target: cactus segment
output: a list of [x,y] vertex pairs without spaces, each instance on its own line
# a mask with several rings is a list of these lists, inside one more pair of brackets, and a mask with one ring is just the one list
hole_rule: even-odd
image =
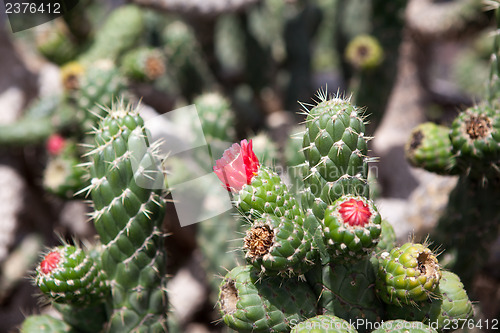
[[[122,104],[114,105],[95,131],[96,148],[89,153],[92,163],[89,169],[92,177],[90,190],[95,210],[94,217],[95,226],[103,244],[102,265],[112,287],[113,312],[110,316],[108,331],[113,332],[125,332],[137,330],[164,331],[166,323],[165,260],[163,245],[164,236],[161,229],[164,212],[164,201],[159,195],[161,190],[152,190],[158,183],[162,184],[163,178],[154,154],[148,145],[148,134],[143,125],[143,121],[137,110]],[[132,167],[133,163],[137,163],[136,168]]]
[[125,76],[133,80],[150,82],[162,76],[166,72],[165,63],[165,58],[163,52],[157,49],[146,47],[142,47],[133,50],[127,53],[122,60],[121,69]]
[[304,181],[307,189],[315,198],[313,202],[313,211],[319,220],[323,219],[326,206],[332,203],[343,195],[350,194],[368,196],[367,173],[368,169],[367,160],[367,142],[369,138],[364,135],[365,128],[360,109],[354,106],[347,100],[335,98],[329,100],[325,99],[307,113],[306,126],[306,131],[303,138],[303,150],[309,169],[309,173],[305,177]]
[[432,301],[429,313],[430,323],[438,322],[438,327],[440,330],[450,323],[456,320],[467,320],[472,319],[474,313],[471,301],[469,299],[466,291],[458,276],[450,271],[442,271],[442,277],[436,290],[437,298]]
[[68,245],[64,245],[53,249],[46,255],[37,268],[35,282],[42,292],[55,302],[71,304],[88,305],[97,302],[101,302],[108,297],[110,290],[105,277],[101,270],[100,264],[90,257],[81,249]]
[[238,266],[226,275],[220,286],[219,303],[220,311],[224,321],[229,327],[240,332],[289,332],[293,323],[297,323],[306,318],[314,316],[316,311],[316,297],[307,284],[294,279],[283,279],[276,277],[260,277],[252,266]]
[[400,320],[392,320],[384,322],[380,327],[371,333],[387,333],[391,332],[396,333],[437,333],[437,331],[429,326],[421,322],[417,321],[409,321],[398,319]]
[[373,324],[378,322],[382,319],[383,311],[382,303],[378,299],[375,293],[375,287],[373,282],[376,275],[372,264],[368,258],[349,264],[336,263],[325,265],[322,267],[316,267],[306,273],[307,280],[312,284],[316,294],[319,295],[319,313],[328,314],[333,314],[351,322],[362,320],[364,324],[355,326],[357,330],[364,332]]
[[20,333],[31,333],[35,332],[40,333],[78,333],[69,325],[61,320],[48,315],[33,315],[27,317],[24,321],[20,329]]
[[441,278],[441,273],[438,261],[432,251],[424,245],[410,242],[400,247],[393,248],[390,253],[385,252],[380,255],[378,277],[376,283],[378,296],[386,303],[391,304],[409,304],[414,302],[423,301],[435,296],[434,292]]
[[353,325],[347,321],[339,317],[331,315],[318,315],[295,325],[290,333],[355,333],[357,332]]
[[311,268],[312,262],[306,259],[306,256],[311,249],[311,240],[307,233],[305,233],[301,226],[283,217],[279,218],[272,215],[265,214],[262,218],[257,219],[253,222],[251,227],[246,233],[244,249],[246,253],[247,262],[268,275],[277,275],[288,277],[301,274]]
[[95,128],[99,118],[105,116],[105,111],[104,106],[112,105],[113,101],[124,97],[126,85],[126,80],[119,71],[113,64],[106,61],[101,61],[91,66],[87,67],[85,73],[79,78],[78,83],[79,89],[72,93],[78,107],[78,112],[77,117],[81,124],[82,129],[86,133]]
[[372,201],[360,196],[346,195],[335,201],[333,205],[327,208],[322,225],[326,243],[329,250],[336,260],[342,260],[347,261],[351,259],[358,259],[365,256],[377,245],[381,232],[381,217]]
[[375,247],[375,251],[376,253],[380,253],[385,251],[389,251],[396,246],[396,235],[394,229],[390,223],[386,220],[382,220],[381,225],[381,233],[379,241]]
[[284,217],[299,225],[303,225],[303,214],[297,201],[290,193],[286,185],[281,179],[278,174],[265,166],[261,166],[253,178],[250,184],[246,185],[239,191],[235,200],[236,207],[246,216],[251,220],[261,217],[265,213],[280,217]]
[[463,285],[457,275],[451,272],[443,270],[441,279],[438,286],[435,291],[435,298],[414,304],[388,305],[387,312],[389,318],[402,318],[408,320],[416,320],[432,326],[438,330],[441,331],[455,321],[464,321],[472,319],[474,313],[472,304],[468,297]]
[[232,142],[236,134],[234,130],[235,122],[234,114],[231,110],[229,101],[220,94],[215,92],[211,93],[206,93],[198,96],[193,102],[197,109],[198,114],[202,123],[203,133],[207,143],[211,144],[214,140],[227,141]]
[[86,52],[79,57],[79,62],[90,65],[99,60],[108,59],[114,62],[128,50],[134,48],[145,29],[144,14],[142,10],[138,6],[132,5],[125,5],[113,10],[95,36],[94,42]]
[[428,171],[440,174],[448,175],[457,173],[456,162],[452,147],[451,141],[449,135],[450,129],[446,127],[429,122],[418,125],[412,132],[410,138],[405,147],[406,158],[413,166],[422,168]]
[[486,105],[479,105],[470,108],[458,115],[452,125],[452,130],[450,135],[454,153],[457,154],[457,161],[462,169],[467,172],[473,173],[480,172],[485,169],[490,167],[492,163],[497,163],[500,158],[500,114],[490,107]]

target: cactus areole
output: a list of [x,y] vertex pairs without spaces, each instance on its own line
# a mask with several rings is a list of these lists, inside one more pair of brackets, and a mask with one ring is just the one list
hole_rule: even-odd
[[61,257],[60,253],[56,251],[53,251],[48,254],[47,254],[43,260],[40,264],[40,268],[43,274],[48,274],[57,267],[60,261]]
[[368,206],[362,201],[353,198],[349,200],[340,204],[339,212],[344,222],[351,226],[360,226],[362,227],[369,223],[371,215],[372,215]]
[[242,140],[240,144],[235,143],[228,149],[224,153],[222,158],[216,161],[216,165],[213,169],[216,174],[228,191],[238,192],[246,185],[251,183],[259,168],[260,164],[252,148],[252,141]]

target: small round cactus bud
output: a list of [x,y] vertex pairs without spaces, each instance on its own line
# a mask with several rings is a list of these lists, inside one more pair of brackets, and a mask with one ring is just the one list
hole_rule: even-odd
[[410,138],[405,147],[406,158],[413,166],[422,168],[428,171],[446,175],[453,174],[457,172],[455,156],[452,151],[452,145],[449,135],[450,129],[446,127],[429,122],[418,125],[412,132]]
[[403,246],[392,249],[390,253],[386,252],[382,253],[379,262],[379,269],[376,284],[377,293],[382,300],[389,304],[412,304],[416,302],[427,300],[435,295],[433,293],[438,285],[441,278],[441,272],[437,259],[431,250],[424,245],[410,242],[403,245]]
[[335,201],[333,205],[327,208],[323,222],[323,229],[327,245],[331,253],[339,260],[346,260],[363,257],[373,249],[378,242],[381,232],[381,218],[373,202],[361,196],[346,195]]
[[50,155],[58,155],[62,152],[66,145],[66,141],[61,135],[57,134],[52,134],[48,139],[46,143],[46,148]]
[[277,275],[289,277],[298,275],[303,273],[312,267],[312,262],[307,261],[306,256],[311,250],[311,241],[300,225],[289,220],[284,217],[280,218],[267,214],[263,217],[255,220],[251,227],[246,233],[244,249],[246,253],[246,259],[253,266],[269,275]]
[[345,55],[346,59],[350,64],[356,68],[363,69],[363,70],[375,68],[382,62],[383,58],[383,50],[379,42],[375,37],[368,35],[359,35],[352,39],[349,43],[346,48]]
[[36,269],[35,283],[45,295],[57,302],[71,304],[90,304],[96,301],[101,301],[108,296],[109,288],[98,264],[81,249],[67,245],[53,248],[44,258]]
[[295,325],[290,333],[355,333],[357,332],[353,325],[347,321],[339,317],[331,315],[318,315],[308,319]]

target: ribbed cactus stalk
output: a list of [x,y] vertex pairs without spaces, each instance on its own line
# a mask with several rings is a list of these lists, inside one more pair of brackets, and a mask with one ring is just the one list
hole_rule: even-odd
[[126,80],[113,63],[106,60],[101,60],[90,66],[86,66],[85,72],[78,78],[78,89],[71,93],[74,99],[78,108],[77,118],[81,124],[82,132],[86,133],[92,130],[96,125],[99,118],[105,115],[104,106],[111,105],[114,100],[124,98],[126,84]]
[[328,206],[343,195],[349,194],[367,196],[368,192],[367,177],[368,166],[366,162],[368,149],[367,144],[369,138],[364,135],[365,128],[360,109],[351,104],[348,100],[337,98],[328,99],[321,97],[322,99],[320,103],[307,112],[306,125],[306,130],[303,141],[303,149],[309,170],[304,180],[306,187],[305,199],[307,208],[312,210],[315,216],[320,220],[324,218],[324,212]]
[[87,51],[80,56],[78,60],[87,65],[91,65],[96,61],[104,59],[108,59],[113,62],[120,58],[125,52],[133,48],[137,43],[143,33],[145,28],[144,13],[138,6],[132,5],[126,5],[118,8],[113,11],[106,20],[104,24],[96,35],[92,44]]
[[164,203],[157,190],[147,189],[155,186],[150,180],[162,180],[161,173],[157,168],[154,152],[147,148],[147,132],[143,126],[143,121],[136,110],[121,103],[112,107],[95,132],[96,147],[89,154],[92,161],[90,171],[92,178],[90,190],[95,211],[94,216],[95,225],[103,245],[101,257],[103,270],[106,274],[112,289],[112,310],[107,329],[110,332],[148,331],[161,332],[166,330],[166,322],[165,259],[161,226],[164,212]]
[[240,332],[286,332],[290,330],[292,324],[299,322],[314,315],[316,310],[316,297],[306,282],[294,279],[286,279],[267,277],[260,277],[251,266],[238,266],[228,273],[221,284],[219,299],[221,312],[224,322],[230,327]]
[[380,259],[377,283],[377,290],[378,294],[383,301],[390,304],[407,304],[426,300],[433,297],[433,293],[438,286],[441,276],[441,271],[436,257],[431,250],[424,245],[416,243],[409,242],[400,247],[395,247],[390,252],[385,252],[380,255]]
[[388,318],[402,318],[408,320],[419,321],[431,325],[440,331],[446,328],[450,323],[471,320],[474,314],[472,303],[469,298],[459,277],[455,274],[451,272],[443,270],[441,279],[438,286],[435,291],[435,298],[414,304],[388,305],[387,310]]
[[383,317],[383,306],[376,296],[374,282],[377,276],[369,259],[363,259],[354,263],[344,264],[331,264],[315,267],[306,274],[307,281],[312,284],[315,292],[318,296],[319,313],[324,314],[335,315],[352,322],[358,322],[356,329],[362,332],[369,330],[370,325],[379,322]]

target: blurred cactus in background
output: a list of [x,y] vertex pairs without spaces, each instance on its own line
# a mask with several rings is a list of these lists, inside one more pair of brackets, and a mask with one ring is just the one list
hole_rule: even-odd
[[[498,1],[494,0],[286,0],[150,0],[108,1],[80,0],[73,10],[41,26],[11,34],[0,17],[0,185],[0,332],[142,332],[441,332],[456,329],[453,322],[463,322],[467,330],[493,329],[500,312],[499,223],[500,146]],[[196,184],[183,199],[175,193]],[[189,222],[179,206],[189,209]]]

